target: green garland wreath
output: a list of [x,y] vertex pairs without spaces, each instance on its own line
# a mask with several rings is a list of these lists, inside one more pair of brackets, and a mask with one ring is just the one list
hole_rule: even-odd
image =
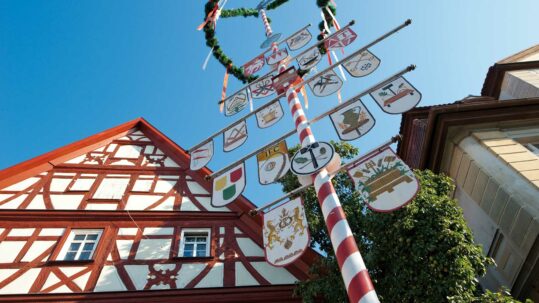
[[[220,46],[217,38],[216,37],[215,29],[212,22],[207,22],[203,29],[205,34],[206,44],[209,48],[213,48],[213,56],[226,68],[228,68],[229,73],[244,83],[251,82],[257,78],[257,76],[252,76],[246,77],[243,72],[243,68],[234,65],[232,60],[226,55]],[[251,16],[258,17],[258,10],[254,9],[241,8],[222,10],[220,17],[227,18],[240,16],[247,17]],[[334,16],[336,13],[336,7],[330,3],[330,0],[316,0],[317,6],[323,10],[324,18],[329,27],[333,27],[332,16],[327,12],[326,8],[327,6]],[[205,6],[205,12],[204,21],[207,15],[212,11],[219,0],[209,0]],[[275,9],[290,0],[275,0],[267,5],[266,10]],[[320,33],[317,38],[319,41],[324,38],[322,33],[325,31],[323,20],[319,24]]]

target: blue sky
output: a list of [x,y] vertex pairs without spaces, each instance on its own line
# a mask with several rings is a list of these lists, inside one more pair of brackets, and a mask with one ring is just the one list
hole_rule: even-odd
[[[194,29],[202,22],[204,1],[160,1],[110,0],[49,1],[1,0],[0,5],[0,141],[0,170],[140,116],[145,118],[184,148],[189,148],[210,134],[236,120],[219,113],[216,103],[220,95],[224,68],[212,58],[205,72],[200,68],[209,50],[205,45],[203,33]],[[348,54],[411,17],[412,25],[371,49],[382,61],[381,67],[367,78],[349,78],[343,89],[344,100],[410,64],[417,64],[417,70],[407,75],[408,80],[424,94],[420,106],[452,102],[471,94],[478,95],[488,68],[494,62],[539,42],[537,33],[539,2],[531,0],[413,1],[337,0],[337,17],[341,24],[356,20],[355,30],[360,37],[345,50]],[[264,39],[264,29],[259,18],[219,19],[217,34],[223,49],[239,66],[259,53],[259,45]],[[287,35],[309,23],[316,29],[321,17],[314,0],[292,0],[278,9],[268,12],[274,31]],[[253,119],[248,121],[250,139],[243,146],[230,153],[221,152],[222,138],[216,138],[216,155],[209,166],[216,171],[293,127],[288,111],[286,117],[270,129],[258,130]],[[398,132],[400,116],[384,114],[368,96],[364,101],[378,121],[371,133],[351,143],[365,152]],[[249,159],[248,164],[248,182],[246,195],[258,205],[279,196],[278,186],[263,187],[257,183],[255,159]],[[310,94],[310,108],[306,115],[313,117],[337,104],[337,97],[315,98]],[[316,124],[313,129],[318,140],[338,139],[331,124],[327,119]],[[254,7],[258,1],[229,0],[225,8]],[[228,93],[240,87],[240,82],[231,77]],[[295,144],[299,141],[293,136],[287,144]]]

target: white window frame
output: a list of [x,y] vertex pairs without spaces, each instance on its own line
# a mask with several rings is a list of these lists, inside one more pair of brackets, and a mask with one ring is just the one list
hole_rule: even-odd
[[[57,258],[58,261],[89,261],[93,260],[94,254],[96,249],[99,244],[100,239],[103,232],[103,229],[72,229],[65,242],[64,243],[62,248]],[[76,235],[85,234],[94,234],[97,233],[97,237],[94,242],[95,244],[90,254],[89,259],[85,259],[83,260],[79,259],[82,252],[83,245],[87,243],[86,240],[82,241],[80,246],[74,259],[70,260],[65,259],[67,253],[70,247],[73,242]]]
[[[187,258],[207,257],[211,257],[210,253],[211,241],[211,229],[209,228],[183,228],[181,231],[180,241],[179,246],[179,253],[178,257]],[[186,243],[185,240],[185,236],[186,232],[187,234],[192,233],[206,233],[206,248],[205,255],[203,256],[197,256],[196,253],[197,251],[196,246],[193,248],[194,256],[184,256],[184,248]]]

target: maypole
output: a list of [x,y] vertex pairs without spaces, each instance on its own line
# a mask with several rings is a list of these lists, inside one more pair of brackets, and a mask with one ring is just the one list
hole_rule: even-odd
[[[295,199],[276,206],[281,201],[288,199],[313,185],[322,213],[350,302],[373,303],[379,300],[339,199],[331,180],[336,172],[346,169],[358,192],[361,201],[374,211],[387,212],[398,209],[411,201],[418,189],[418,183],[410,169],[388,148],[396,137],[368,154],[342,165],[331,144],[316,140],[310,125],[329,115],[340,138],[347,141],[360,138],[374,127],[374,118],[359,98],[369,94],[384,112],[394,114],[405,112],[419,104],[422,95],[402,76],[414,69],[412,65],[315,118],[309,121],[298,96],[300,90],[303,94],[306,84],[315,96],[324,97],[340,91],[343,82],[332,69],[343,68],[353,77],[364,77],[376,70],[381,61],[368,49],[410,24],[409,20],[337,62],[329,62],[329,66],[307,79],[303,79],[295,66],[287,67],[295,59],[302,75],[321,62],[322,51],[328,52],[345,47],[357,39],[357,34],[350,28],[354,21],[332,33],[323,34],[319,42],[291,58],[286,48],[278,48],[284,41],[292,52],[308,44],[312,37],[306,26],[285,39],[280,40],[281,34],[274,34],[265,11],[268,5],[276,3],[269,0],[264,0],[255,8],[263,23],[266,39],[262,44],[263,53],[243,65],[243,77],[252,77],[268,63],[270,71],[218,103],[225,108],[225,116],[231,116],[241,112],[251,100],[276,94],[276,97],[234,122],[190,149],[192,170],[201,169],[211,160],[214,150],[213,138],[223,134],[223,151],[229,152],[242,145],[247,139],[247,118],[256,116],[258,128],[267,128],[278,122],[284,116],[280,101],[281,96],[286,98],[295,128],[273,141],[206,177],[213,180],[212,206],[221,207],[234,202],[245,188],[245,160],[256,154],[259,166],[259,180],[262,185],[275,182],[290,170],[297,175],[302,186],[269,204],[251,212],[250,215],[264,214],[264,243],[267,262],[275,266],[285,266],[292,263],[302,255],[310,242],[302,201]],[[295,133],[299,136],[301,147],[290,161],[285,139]],[[326,7],[329,17],[337,24],[333,13]]]

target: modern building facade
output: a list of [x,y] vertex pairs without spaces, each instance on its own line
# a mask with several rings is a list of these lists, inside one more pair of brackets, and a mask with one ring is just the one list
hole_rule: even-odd
[[73,301],[132,302],[300,302],[292,296],[296,281],[307,279],[308,265],[318,256],[310,249],[298,262],[286,267],[275,267],[266,262],[262,242],[262,219],[248,214],[255,206],[242,196],[227,207],[215,208],[210,205],[211,183],[203,178],[211,173],[207,168],[197,171],[189,171],[189,156],[186,152],[143,119],[137,119],[4,170],[0,172],[0,302],[50,302]]
[[473,232],[475,241],[483,246],[484,253],[495,260],[496,266],[490,267],[486,276],[481,279],[481,284],[487,289],[498,289],[502,286],[508,287],[514,296],[521,298],[531,298],[539,303],[539,106],[539,44],[497,63],[489,69],[480,97],[469,97],[451,104],[417,108],[403,115],[401,126],[403,137],[398,149],[399,154],[411,167],[442,172],[452,177],[456,183],[455,197],[461,206],[469,226]]

